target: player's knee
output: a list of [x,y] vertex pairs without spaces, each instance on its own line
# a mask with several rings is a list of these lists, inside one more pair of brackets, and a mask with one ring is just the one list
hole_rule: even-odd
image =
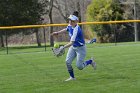
[[76,67],[80,70],[82,70],[84,68],[82,67]]
[[77,60],[76,65],[79,70],[82,70],[84,67],[82,61],[83,60]]
[[80,70],[84,69],[83,68],[83,66],[81,65],[77,65],[77,68]]

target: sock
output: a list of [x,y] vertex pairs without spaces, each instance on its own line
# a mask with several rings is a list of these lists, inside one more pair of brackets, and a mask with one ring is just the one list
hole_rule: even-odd
[[74,78],[74,74],[73,70],[68,70],[69,73],[72,78]]
[[86,66],[92,63],[92,60],[88,60],[85,62],[84,63]]

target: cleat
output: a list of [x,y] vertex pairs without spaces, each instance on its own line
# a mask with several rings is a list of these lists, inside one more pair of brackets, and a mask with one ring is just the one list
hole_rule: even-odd
[[66,81],[76,80],[76,78],[73,78],[71,77],[65,80]]
[[97,67],[96,65],[96,62],[94,62],[93,56],[91,59],[92,61],[91,65],[94,69],[95,71]]

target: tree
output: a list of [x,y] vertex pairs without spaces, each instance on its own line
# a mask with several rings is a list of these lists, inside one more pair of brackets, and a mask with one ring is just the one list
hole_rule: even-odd
[[[101,1],[97,0],[93,0],[91,4],[88,6],[87,15],[87,20],[90,21],[108,21],[123,20],[124,18],[123,16],[124,12],[122,8],[124,6],[119,4],[121,3],[117,0],[106,0],[108,1],[100,0]],[[115,40],[115,34],[117,35],[117,41],[129,41],[133,39],[132,33],[132,29],[129,25],[125,24],[116,24],[116,26],[114,25],[108,25],[102,24],[104,25],[92,25],[89,27],[93,30],[92,31],[96,32],[97,36],[97,37],[99,40],[99,42],[114,42]],[[118,30],[116,31],[117,33],[114,33],[114,30]],[[129,38],[127,37],[131,36],[131,38]]]
[[[50,24],[53,24],[52,14],[53,6],[53,0],[49,0],[50,3],[49,8],[49,14]],[[51,25],[50,30],[50,45],[53,46],[54,44],[54,40],[52,35],[51,34],[53,31],[53,27]]]
[[0,47],[4,47],[4,42],[3,35],[3,31],[0,31]]
[[[130,0],[124,0],[126,1],[120,0],[120,3],[124,5],[125,6],[124,11],[125,9],[125,14],[124,12],[125,17],[126,17],[133,20],[134,19],[135,20],[139,19],[139,16],[138,16],[140,13],[140,8],[139,10],[140,6],[140,0],[132,0],[134,1]],[[134,26],[134,28],[135,41],[137,41],[140,39],[140,35],[139,30],[138,32],[139,26],[138,27],[139,23],[132,23],[134,24],[130,23],[129,26],[130,24],[133,28]]]
[[54,8],[58,10],[61,16],[62,16],[66,23],[67,21],[68,16],[74,12],[74,11],[78,11],[79,12],[80,22],[83,21],[85,21],[85,16],[87,5],[90,4],[91,0],[55,0],[54,3]]
[[[0,19],[3,19],[0,21],[0,25],[3,26],[21,25],[27,25],[38,24],[40,21],[42,15],[44,14],[43,3],[42,3],[37,0],[1,0],[0,7],[1,5],[0,12]],[[33,30],[28,31],[28,30],[23,32],[23,31],[19,29],[18,30],[12,31],[8,31],[8,35],[10,35],[20,33],[22,32],[23,34],[27,34],[32,33],[35,31]],[[2,31],[0,32],[1,36],[2,37],[5,35],[1,33],[3,32]],[[0,39],[2,40],[2,38]]]

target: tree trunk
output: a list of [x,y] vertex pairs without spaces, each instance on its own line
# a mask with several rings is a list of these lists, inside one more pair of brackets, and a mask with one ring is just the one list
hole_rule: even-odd
[[36,40],[37,40],[38,47],[41,47],[41,42],[39,33],[38,29],[35,29],[36,36]]
[[[79,23],[81,23],[81,10],[80,5],[80,1],[77,2],[77,7],[79,14]],[[82,25],[80,25],[80,26],[82,30]]]
[[[53,24],[52,15],[53,4],[53,0],[50,0],[50,5],[51,3],[50,8],[49,14],[50,24]],[[51,37],[51,35],[53,32],[53,27],[51,25],[50,29],[50,46],[53,46],[54,44],[54,39],[52,35]]]
[[4,41],[3,36],[3,32],[0,32],[0,47],[4,47]]
[[68,16],[69,16],[68,9],[68,5],[67,0],[66,0],[65,5],[65,17],[63,17],[68,24],[69,20],[67,20]]

